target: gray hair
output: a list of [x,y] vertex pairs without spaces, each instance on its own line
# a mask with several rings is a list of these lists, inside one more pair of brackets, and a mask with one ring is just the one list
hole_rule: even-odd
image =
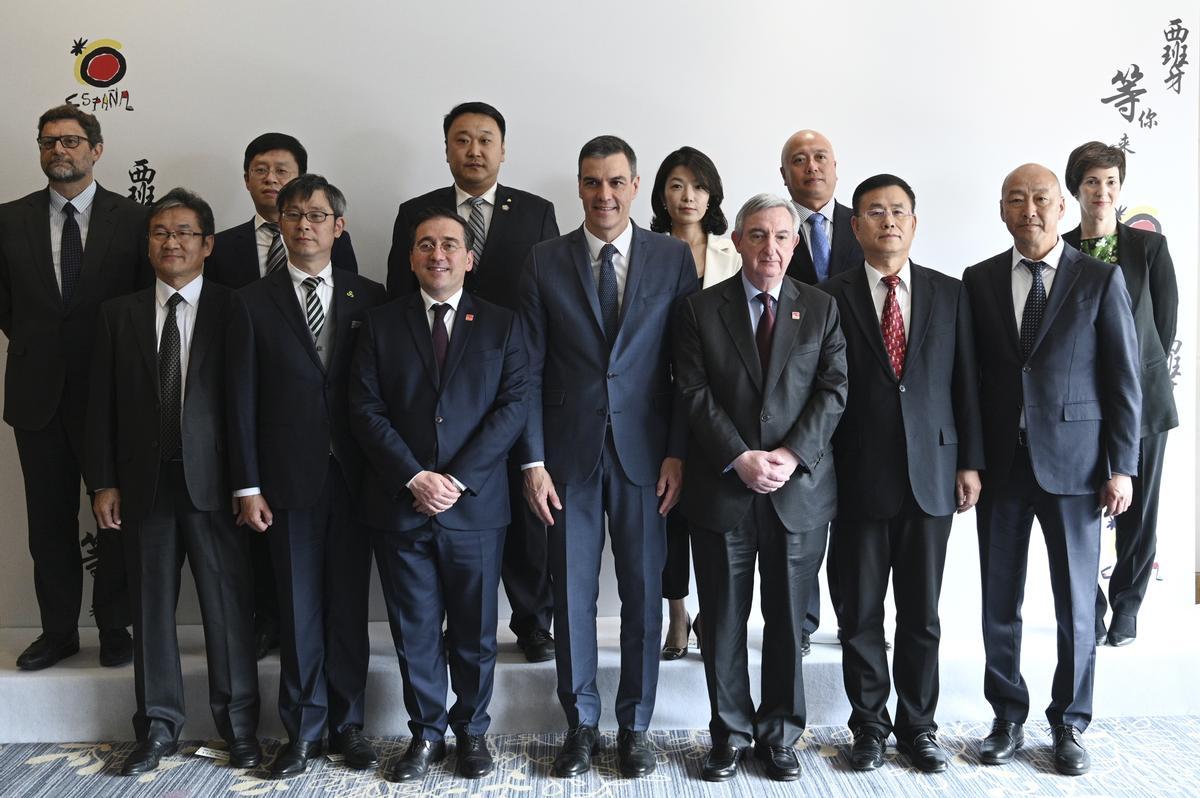
[[799,214],[792,201],[770,193],[760,193],[747,200],[739,210],[735,220],[734,232],[741,236],[745,219],[750,216],[762,211],[780,207],[787,209],[793,221],[793,229],[798,230],[801,222]]

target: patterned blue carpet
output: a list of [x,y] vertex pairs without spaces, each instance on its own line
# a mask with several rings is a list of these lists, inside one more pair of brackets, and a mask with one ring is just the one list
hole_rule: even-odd
[[[707,732],[653,732],[651,736],[659,751],[657,772],[643,779],[625,780],[616,771],[614,734],[605,734],[605,748],[591,774],[572,780],[553,779],[549,774],[559,735],[507,735],[490,738],[497,757],[497,769],[488,779],[472,782],[453,777],[453,755],[434,769],[424,783],[404,785],[387,783],[375,772],[355,772],[323,760],[302,777],[284,782],[269,781],[264,770],[234,770],[193,753],[201,743],[186,744],[154,773],[124,779],[117,774],[131,743],[13,744],[0,748],[0,795],[27,798],[111,798],[117,796],[180,798],[255,796],[361,798],[378,796],[490,798],[604,798],[609,795],[642,798],[699,798],[703,796],[927,796],[931,795],[1000,798],[1007,796],[1196,796],[1200,791],[1200,717],[1101,719],[1084,736],[1093,763],[1090,774],[1072,779],[1054,774],[1049,734],[1045,724],[1027,725],[1026,744],[1010,766],[990,767],[978,765],[978,741],[988,730],[988,722],[943,726],[938,739],[954,757],[946,774],[928,775],[916,771],[891,747],[884,768],[870,773],[854,773],[847,766],[849,735],[845,728],[809,728],[799,746],[803,775],[801,781],[783,785],[767,780],[757,762],[751,759],[732,782],[709,785],[698,778],[708,741]],[[403,753],[408,739],[375,740],[384,764]],[[268,761],[279,743],[267,742]]]

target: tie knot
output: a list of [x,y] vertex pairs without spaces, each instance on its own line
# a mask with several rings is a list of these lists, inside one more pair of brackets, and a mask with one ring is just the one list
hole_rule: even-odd
[[73,216],[77,213],[77,209],[75,207],[71,202],[66,202],[63,207],[63,213],[69,217]]
[[774,298],[767,292],[761,292],[755,298],[762,304],[765,311],[769,311]]
[[893,290],[900,284],[900,279],[898,275],[886,275],[880,278],[889,290]]
[[174,310],[183,300],[182,294],[174,293],[169,298],[166,303],[169,310]]
[[274,235],[278,235],[280,232],[280,228],[278,224],[274,222],[268,221],[264,221],[261,227],[264,228]]
[[810,215],[808,220],[811,226],[815,226],[825,221],[825,217],[819,212],[815,212]]
[[616,247],[610,243],[605,243],[600,251],[601,261],[612,261],[617,251]]
[[435,321],[439,321],[444,319],[451,306],[447,303],[436,303],[431,306],[431,310],[435,313]]
[[1043,261],[1031,261],[1027,259],[1023,259],[1022,262],[1029,270],[1035,278],[1040,276],[1046,265]]
[[467,203],[473,208],[481,208],[487,201],[482,197],[469,197]]
[[310,294],[314,293],[322,282],[322,278],[318,277],[307,277],[302,281],[302,285],[306,290]]

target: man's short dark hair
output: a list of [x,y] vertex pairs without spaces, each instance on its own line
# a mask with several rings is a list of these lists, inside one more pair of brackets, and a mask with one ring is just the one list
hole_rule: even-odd
[[674,169],[681,166],[691,171],[699,187],[709,192],[709,201],[707,210],[700,222],[702,230],[708,234],[722,235],[729,226],[720,206],[724,198],[722,183],[714,163],[707,155],[689,146],[683,146],[668,155],[660,166],[655,178],[651,199],[653,214],[650,226],[651,231],[670,234],[672,221],[666,207],[664,198],[666,180]]
[[1067,189],[1072,196],[1078,197],[1079,188],[1086,172],[1095,169],[1117,168],[1120,184],[1124,183],[1125,178],[1126,160],[1124,151],[1097,141],[1090,141],[1074,149],[1069,156],[1065,172],[1065,181]]
[[213,212],[209,204],[196,193],[181,187],[175,187],[149,207],[147,212],[146,221],[148,231],[156,217],[169,210],[176,208],[183,208],[193,211],[197,216],[200,226],[200,231],[206,236],[213,235],[215,231],[215,224]]
[[289,181],[279,192],[276,199],[276,207],[281,213],[289,203],[307,201],[316,191],[323,191],[328,201],[335,218],[344,217],[346,209],[346,201],[342,192],[326,180],[323,176],[315,174],[304,174]]
[[451,220],[461,225],[463,229],[463,239],[465,247],[469,250],[473,249],[474,243],[474,236],[467,221],[455,211],[440,207],[428,207],[417,213],[410,228],[411,247],[415,247],[417,242],[416,232],[421,225],[428,221],[441,218]]
[[264,153],[276,150],[285,150],[291,153],[296,161],[300,174],[307,173],[308,161],[307,151],[295,137],[287,134],[275,132],[269,132],[261,135],[252,140],[246,148],[244,156],[243,169],[244,173],[248,173],[251,161],[256,157]]
[[454,121],[459,117],[466,114],[478,114],[488,116],[497,123],[502,143],[506,134],[506,124],[503,115],[492,105],[479,101],[472,101],[458,104],[445,115],[443,122],[444,139],[448,141],[448,133]]
[[872,176],[861,182],[855,190],[852,196],[852,208],[855,216],[860,215],[860,201],[864,195],[875,190],[893,186],[901,188],[909,198],[911,206],[910,210],[915,213],[916,200],[914,191],[906,181],[895,175],[885,173]]
[[53,121],[72,120],[76,121],[83,130],[89,142],[93,146],[103,143],[100,123],[96,117],[71,104],[64,104],[52,108],[43,113],[38,121],[38,136],[40,137],[46,124]]
[[590,140],[583,146],[579,154],[577,169],[577,178],[581,173],[583,160],[593,158],[605,158],[618,154],[624,154],[629,162],[631,178],[637,176],[636,156],[629,144],[619,137],[611,135],[601,135]]

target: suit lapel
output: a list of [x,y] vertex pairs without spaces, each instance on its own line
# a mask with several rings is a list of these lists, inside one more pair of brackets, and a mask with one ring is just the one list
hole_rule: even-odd
[[216,328],[215,309],[213,305],[212,294],[206,283],[202,285],[196,311],[196,317],[189,350],[187,376],[184,399],[186,404],[186,392],[198,382],[197,374],[210,348],[211,341],[219,332]]
[[[514,200],[509,189],[497,184],[497,187],[491,220],[480,259],[481,263],[487,261],[494,242],[502,240],[507,233],[512,208],[514,204]],[[479,269],[479,263],[475,267]]]
[[138,292],[136,299],[130,306],[130,324],[142,355],[144,364],[157,390],[158,383],[157,364],[157,347],[155,309],[155,287]]
[[832,233],[832,238],[829,263],[829,277],[835,276],[835,268],[846,260],[851,246],[850,240],[853,236],[848,219],[849,210],[835,201],[835,207],[830,226]]
[[910,261],[911,293],[909,332],[906,346],[905,371],[907,372],[907,364],[912,362],[912,356],[919,351],[929,328],[932,315],[932,309],[936,303],[934,283],[923,269]]
[[799,238],[788,271],[788,275],[805,284],[812,285],[817,282],[817,277],[809,249],[802,231],[798,231]]
[[311,359],[318,369],[324,371],[324,367],[316,350],[311,331],[301,310],[289,271],[284,267],[263,279],[269,280],[270,289],[269,295]]
[[895,380],[895,375],[884,345],[880,320],[875,315],[875,308],[871,293],[871,287],[864,269],[857,269],[852,272],[846,294],[851,314],[860,328],[862,334],[877,358],[885,373]]
[[55,276],[50,237],[49,208],[49,188],[35,194],[26,207],[26,216],[25,227],[30,239],[30,250],[33,254],[35,266],[47,290],[61,302],[61,293]]
[[1072,286],[1080,273],[1079,252],[1064,242],[1064,247],[1050,292],[1048,296],[1043,318],[1032,347],[1031,353],[1036,352],[1049,327],[1064,304],[1066,295],[1071,291]]
[[592,311],[598,329],[602,336],[605,334],[598,296],[598,291],[592,271],[590,260],[590,255],[582,227],[571,234],[569,244],[577,275],[586,298]]
[[1144,247],[1135,238],[1135,234],[1130,232],[1131,228],[1123,225],[1118,225],[1118,262],[1122,267],[1127,289],[1135,309],[1137,308],[1146,282],[1147,273]]
[[728,281],[724,293],[725,302],[721,307],[719,313],[734,345],[755,385],[762,387],[763,376],[757,348],[752,333],[747,300],[741,278]]
[[87,239],[84,246],[79,283],[72,294],[71,305],[77,305],[82,297],[101,294],[97,286],[103,278],[102,266],[115,229],[115,213],[116,209],[115,196],[98,185],[93,201],[88,227]]
[[432,348],[431,330],[421,293],[419,290],[408,297],[404,316],[416,348],[431,384],[436,391],[439,387],[439,376]]
[[648,235],[631,222],[633,232],[631,239],[628,268],[625,288],[622,295],[621,309],[618,320],[618,338],[627,315],[638,295],[638,291],[646,266],[649,244]]
[[780,377],[795,345],[797,335],[802,323],[805,310],[798,301],[799,295],[798,289],[785,279],[781,286],[772,338],[771,351],[766,378],[763,387],[763,396],[768,395],[773,389]]
[[257,233],[254,217],[236,230],[237,238],[234,243],[235,250],[238,254],[234,262],[236,269],[244,269],[246,273],[240,280],[240,284],[247,284],[260,278],[261,272],[257,239]]
[[1012,267],[1011,263],[1012,251],[1011,249],[993,259],[987,266],[988,272],[995,300],[995,306],[1000,315],[1011,350],[1019,357],[1020,350],[1019,335],[1016,324],[1012,290]]
[[441,376],[439,391],[444,389],[450,378],[455,372],[475,326],[474,321],[474,304],[469,293],[463,291],[455,316],[452,333],[449,339],[444,372]]

